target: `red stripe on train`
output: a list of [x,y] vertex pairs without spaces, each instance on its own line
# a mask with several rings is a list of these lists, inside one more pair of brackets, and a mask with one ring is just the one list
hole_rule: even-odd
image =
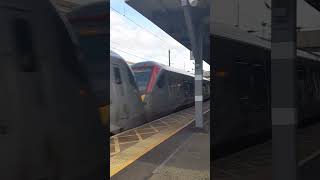
[[146,92],[149,93],[151,92],[154,85],[156,81],[157,76],[160,70],[161,69],[157,66],[153,66],[152,72],[151,75],[150,80],[147,87]]

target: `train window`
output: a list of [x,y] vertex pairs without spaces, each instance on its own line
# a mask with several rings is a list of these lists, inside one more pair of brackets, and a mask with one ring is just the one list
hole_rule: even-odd
[[146,67],[144,68],[137,68],[133,69],[136,81],[137,84],[140,91],[145,91],[149,82],[151,76],[152,68],[153,67]]
[[237,81],[237,89],[239,94],[239,98],[248,98],[249,94],[250,94],[249,89],[250,91],[250,66],[249,68],[248,64],[240,63],[236,63]]
[[134,87],[136,87],[136,82],[134,77],[130,68],[126,67],[128,73],[129,83]]
[[165,84],[165,78],[164,74],[161,74],[158,80],[157,85],[159,88],[163,88]]
[[303,67],[298,67],[297,74],[298,81],[299,80],[303,80],[305,75],[305,72]]
[[23,19],[15,19],[14,24],[14,29],[16,40],[17,53],[19,57],[20,58],[18,58],[21,71],[26,72],[33,72],[36,70],[36,66],[34,53],[32,39],[32,33],[29,25],[27,21]]
[[265,72],[263,68],[264,67],[255,67],[253,70],[253,77],[252,75],[253,80],[252,84],[253,88],[252,96],[254,97],[253,100],[256,105],[260,105],[265,103],[266,102],[267,94],[265,84],[261,82],[265,82]]
[[121,76],[120,73],[120,69],[118,67],[114,67],[114,82],[117,84],[122,84]]

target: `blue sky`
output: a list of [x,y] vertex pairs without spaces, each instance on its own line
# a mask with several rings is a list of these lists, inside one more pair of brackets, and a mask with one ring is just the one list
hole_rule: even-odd
[[[110,39],[111,49],[115,51],[128,61],[135,62],[150,60],[159,62],[168,65],[168,51],[171,50],[171,66],[188,71],[193,72],[194,67],[193,63],[190,59],[190,51],[146,18],[129,6],[122,0],[110,0]],[[210,66],[204,62],[204,70],[210,70]]]

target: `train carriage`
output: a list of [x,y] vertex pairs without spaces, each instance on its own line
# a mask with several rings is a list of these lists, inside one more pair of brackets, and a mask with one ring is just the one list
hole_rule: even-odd
[[[210,37],[212,44],[211,49],[215,62],[212,67],[214,74],[213,98],[214,100],[212,104],[214,119],[212,125],[212,131],[213,135],[212,142],[213,150],[212,154],[217,157],[225,153],[225,149],[235,151],[253,144],[262,142],[266,139],[271,137],[271,65],[270,61],[271,57],[271,53],[270,42],[258,38],[238,30],[228,28],[224,28],[221,32],[216,31],[215,35]],[[317,108],[320,104],[319,98],[320,60],[318,56],[301,50],[297,50],[296,66],[297,84],[296,96],[299,120],[297,126],[303,126],[312,121],[320,117]]]
[[[152,120],[163,116],[171,113],[180,109],[190,106],[194,101],[194,76],[186,72],[179,70],[154,62],[150,61],[145,62],[137,63],[132,66],[139,89],[143,100],[145,104],[145,109],[148,120]],[[210,95],[210,82],[206,79],[204,79],[203,84],[204,99],[207,100]]]
[[123,58],[114,52],[110,50],[110,62],[109,60],[108,49],[107,45],[109,44],[108,40],[109,30],[106,25],[107,21],[107,4],[103,1],[92,3],[80,7],[67,14],[67,16],[72,25],[74,31],[75,31],[80,43],[80,53],[83,55],[82,62],[86,68],[88,78],[92,89],[95,95],[100,111],[102,121],[106,128],[110,128],[110,132],[113,134],[135,127],[144,123],[145,121],[143,105],[140,98],[138,90],[136,86],[132,71]]

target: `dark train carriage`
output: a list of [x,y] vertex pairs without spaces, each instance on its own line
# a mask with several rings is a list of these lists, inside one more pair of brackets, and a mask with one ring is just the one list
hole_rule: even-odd
[[[320,103],[320,61],[313,56],[303,53],[304,55],[298,57],[297,66],[297,80],[298,90],[297,94],[299,113],[299,120],[300,118],[299,126],[303,126],[309,123],[314,121],[318,117],[320,117],[320,113],[318,110]],[[302,52],[299,53],[302,54]]]
[[103,179],[106,175],[106,156],[105,133],[99,121],[99,115],[94,103],[94,98],[83,71],[83,67],[79,63],[78,44],[72,32],[68,27],[70,26],[56,11],[50,1],[36,0],[27,1],[15,0],[5,0],[0,2],[0,20],[2,24],[0,31],[0,70],[2,74],[0,78],[1,87],[0,92],[1,102],[0,119],[0,160],[0,179],[5,180],[32,179]]
[[[212,140],[213,150],[213,157],[218,156],[227,152],[221,152],[227,150],[236,151],[247,146],[264,141],[267,138],[271,137],[271,115],[270,60],[271,56],[270,49],[270,42],[265,41],[256,37],[252,36],[247,33],[237,33],[232,36],[232,32],[227,30],[210,37],[212,42],[211,51],[213,54],[212,72],[214,72],[213,79],[214,79],[212,108],[214,109],[213,114],[214,119],[212,129],[213,136]],[[319,92],[319,80],[320,64],[317,57],[306,52],[298,50],[296,64],[298,81],[297,86],[297,102],[299,118],[299,125],[303,125],[308,119],[313,119],[320,115],[316,109],[320,105]]]
[[107,86],[109,83],[109,74],[107,70],[109,69],[109,63],[108,59],[109,55],[107,53],[109,41],[108,38],[109,30],[106,23],[108,21],[107,12],[107,3],[103,1],[91,3],[76,8],[67,14],[67,17],[72,26],[72,30],[74,31],[79,42],[79,52],[82,55],[80,61],[85,67],[86,72],[91,88],[95,94],[101,117],[104,126],[108,127],[109,111],[109,89]]
[[[245,137],[259,132],[263,132],[271,128],[270,115],[270,109],[268,105],[270,102],[270,86],[269,71],[270,67],[269,62],[270,56],[266,48],[243,43],[239,41],[235,41],[220,37],[214,37],[212,49],[210,50],[214,52],[214,61],[212,65],[214,70],[213,103],[212,109],[214,109],[213,114],[214,119],[213,124],[213,141],[215,145],[220,144],[228,145],[229,144],[233,144],[241,137]],[[214,50],[219,48],[219,52]]]

